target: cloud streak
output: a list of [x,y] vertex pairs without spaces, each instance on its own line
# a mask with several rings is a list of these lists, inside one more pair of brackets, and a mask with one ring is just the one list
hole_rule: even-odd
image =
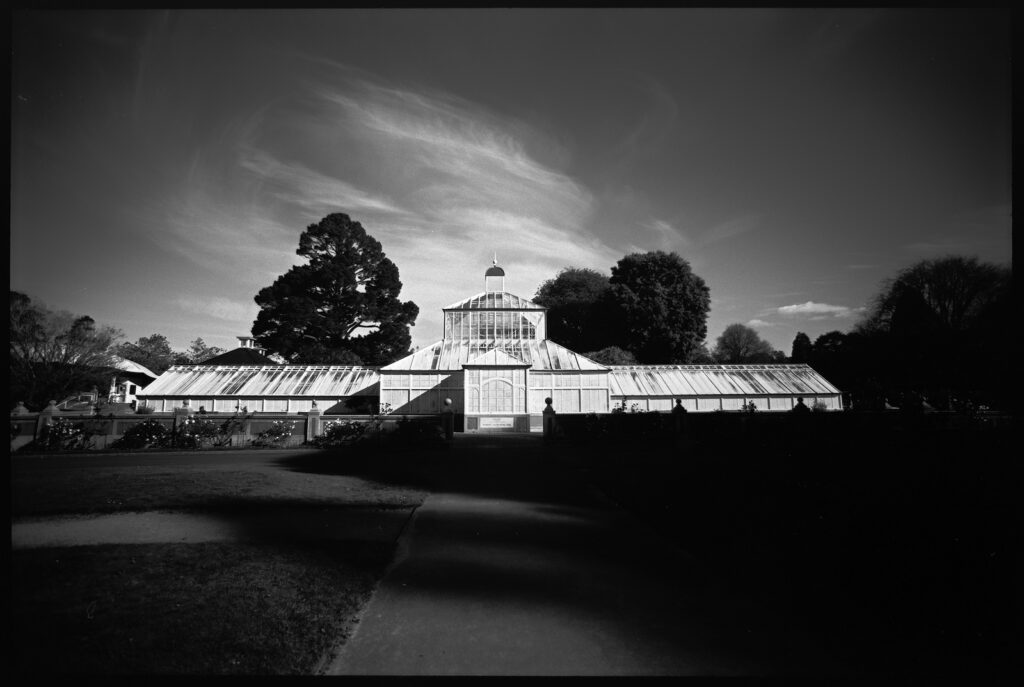
[[744,215],[721,223],[713,227],[702,235],[698,241],[698,245],[707,246],[727,240],[755,230],[761,225],[761,219],[759,215]]
[[[494,250],[510,275],[506,287],[529,298],[540,282],[569,265],[605,270],[620,256],[596,237],[588,225],[595,209],[592,192],[569,176],[538,162],[527,152],[532,142],[546,140],[542,131],[535,134],[521,122],[499,117],[472,103],[443,93],[410,90],[383,84],[364,74],[338,69],[332,77],[310,83],[305,101],[260,108],[258,114],[225,130],[220,146],[232,153],[226,169],[196,159],[176,200],[161,207],[163,229],[155,239],[162,247],[212,270],[242,261],[251,267],[242,276],[253,293],[300,260],[293,254],[302,228],[332,212],[346,212],[383,244],[386,254],[400,267],[404,299],[412,299],[422,308],[413,339],[420,346],[441,335],[439,308],[482,286],[482,274]],[[224,301],[208,307],[241,322],[241,310]],[[672,230],[668,225],[654,227],[667,239]]]
[[831,317],[843,319],[852,317],[862,312],[864,308],[855,308],[808,301],[804,303],[783,306],[776,308],[779,315],[794,317],[808,317],[816,320]]
[[[179,297],[174,300],[174,304],[186,311],[192,313],[200,313],[218,319],[244,323],[250,323],[254,320],[259,308],[255,303],[245,303],[221,297],[207,297],[198,299]],[[249,327],[245,327],[246,332]]]

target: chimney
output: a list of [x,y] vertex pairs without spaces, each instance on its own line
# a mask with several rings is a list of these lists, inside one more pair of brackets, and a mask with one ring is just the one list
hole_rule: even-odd
[[255,350],[262,355],[266,355],[266,350],[263,348],[255,345],[255,339],[251,336],[238,336],[239,343],[239,347]]

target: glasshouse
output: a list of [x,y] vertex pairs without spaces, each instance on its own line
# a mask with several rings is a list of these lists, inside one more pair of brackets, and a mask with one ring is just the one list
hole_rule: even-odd
[[752,402],[759,411],[789,411],[801,396],[806,405],[832,410],[842,410],[841,392],[808,365],[648,365],[610,366],[597,363],[546,338],[546,309],[504,290],[504,270],[495,264],[486,270],[483,292],[443,308],[444,338],[384,367],[293,365],[189,365],[172,367],[139,395],[140,403],[165,413],[183,405],[214,412],[308,412],[315,406],[327,414],[357,413],[378,402],[398,415],[438,414],[448,398],[465,431],[540,431],[547,398],[558,414],[607,413],[617,409],[669,412],[677,399],[691,412],[738,410]]

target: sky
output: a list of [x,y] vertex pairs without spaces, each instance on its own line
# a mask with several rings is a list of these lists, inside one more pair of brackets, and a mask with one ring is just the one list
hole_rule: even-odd
[[252,297],[301,260],[295,253],[301,232],[332,212],[344,212],[363,226],[400,270],[403,298],[419,304],[412,344],[422,347],[442,338],[441,307],[483,291],[483,274],[495,255],[506,272],[505,289],[528,298],[564,267],[587,267],[607,274],[620,258],[633,252],[676,251],[710,287],[707,345],[732,323],[746,324],[787,355],[797,332],[850,331],[887,278],[919,260],[957,253],[1008,266],[1011,260],[1011,18],[1008,10],[898,9],[477,9],[95,11],[18,12],[13,15],[10,287],[53,309],[82,314],[123,331],[127,341],[160,332],[179,350],[196,338],[228,350],[249,333],[258,309]]

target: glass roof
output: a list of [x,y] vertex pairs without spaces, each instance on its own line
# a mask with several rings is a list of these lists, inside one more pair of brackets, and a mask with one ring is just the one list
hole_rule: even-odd
[[518,360],[531,365],[533,370],[607,370],[607,366],[602,365],[549,340],[524,340],[499,341],[444,340],[419,350],[381,369],[385,371],[410,370],[461,370],[464,365],[493,350],[497,349]]
[[[520,341],[492,344],[451,341],[440,341],[381,369],[386,372],[405,371],[461,370],[464,365],[497,365],[530,364],[532,369],[549,371],[610,370],[608,377],[611,395],[627,397],[658,396],[696,396],[823,395],[840,394],[838,390],[808,365],[781,365],[603,366],[550,341]],[[208,396],[303,397],[339,397],[377,394],[380,371],[376,368],[341,366],[196,366],[173,366],[139,394],[140,398],[173,396],[200,397]]]
[[479,310],[483,309],[492,310],[546,310],[528,300],[511,293],[503,291],[492,291],[490,292],[483,292],[469,298],[447,306],[442,310]]
[[340,397],[374,393],[373,385],[379,381],[377,368],[342,366],[299,366],[289,365],[258,367],[254,366],[188,366],[173,366],[137,395],[141,398],[160,396],[283,396]]
[[838,390],[807,364],[793,365],[738,365],[612,366],[609,378],[612,396],[709,396],[732,395],[752,396],[763,395],[840,394]]

